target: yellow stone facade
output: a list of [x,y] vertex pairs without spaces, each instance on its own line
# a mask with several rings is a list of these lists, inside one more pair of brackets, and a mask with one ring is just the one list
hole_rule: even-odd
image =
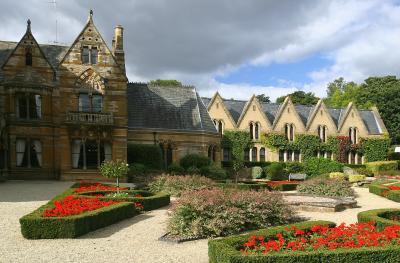
[[[322,140],[326,140],[328,136],[352,136],[354,139],[354,143],[358,143],[360,138],[381,137],[387,135],[387,130],[379,114],[378,110],[374,107],[369,110],[358,110],[351,102],[346,109],[329,109],[321,99],[316,105],[310,106],[294,105],[289,96],[285,100],[282,104],[264,103],[260,103],[256,96],[252,96],[248,101],[239,101],[223,99],[218,92],[208,101],[208,111],[216,126],[217,130],[221,133],[230,130],[237,130],[248,131],[253,134],[254,148],[245,153],[248,161],[302,161],[301,153],[284,151],[280,152],[273,149],[269,149],[261,143],[261,134],[276,133],[286,134],[289,139],[296,140],[296,135],[303,134],[313,134],[319,136]],[[349,153],[349,163],[360,164],[364,162],[364,158],[355,154]],[[317,153],[318,156],[334,159],[334,155],[330,153],[322,153]],[[222,153],[222,160],[229,161],[229,153]],[[290,139],[290,132],[293,128],[293,137]],[[228,151],[228,148],[221,151]],[[301,110],[302,116],[299,113]]]

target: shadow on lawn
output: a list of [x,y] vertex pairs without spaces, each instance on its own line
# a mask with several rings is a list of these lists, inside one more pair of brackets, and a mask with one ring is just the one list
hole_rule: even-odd
[[97,230],[89,233],[77,238],[78,239],[91,239],[104,238],[112,236],[114,234],[124,230],[126,228],[141,221],[146,220],[152,217],[154,217],[154,215],[145,214],[141,214],[131,218],[127,219],[111,225]]

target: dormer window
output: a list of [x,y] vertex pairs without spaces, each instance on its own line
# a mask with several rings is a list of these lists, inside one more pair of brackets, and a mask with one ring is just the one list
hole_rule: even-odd
[[98,58],[98,51],[97,47],[94,47],[84,46],[82,49],[81,57],[83,65],[84,64],[97,64]]
[[26,50],[25,57],[25,62],[26,66],[32,66],[32,52],[31,48],[27,48]]

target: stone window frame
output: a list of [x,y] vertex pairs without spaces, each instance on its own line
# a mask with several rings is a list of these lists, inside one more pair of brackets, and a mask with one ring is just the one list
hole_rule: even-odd
[[[87,65],[97,65],[99,61],[99,56],[100,48],[96,45],[82,45],[81,52],[81,60],[82,64]],[[84,56],[84,50],[87,49],[88,53],[87,52],[87,60],[83,58],[86,56],[85,54]],[[93,54],[95,49],[96,51],[96,55],[94,56]],[[95,56],[95,60],[94,62],[92,61]]]
[[[17,93],[16,92],[15,97],[16,117],[21,120],[37,121],[42,119],[43,118],[42,103],[42,95],[39,93],[35,93],[29,92],[27,93]],[[21,117],[20,108],[20,99],[25,99],[26,107],[26,117]],[[36,116],[34,116],[32,112],[31,114],[31,109],[30,105],[31,101],[34,97],[35,101],[34,101],[36,112]],[[36,99],[39,98],[39,100]]]
[[[16,161],[15,165],[17,168],[40,169],[43,167],[43,144],[41,139],[34,137],[17,137],[15,141],[15,153]],[[33,161],[32,147],[40,148],[40,150],[34,149],[36,155],[37,161],[37,165],[34,165],[32,161]],[[23,154],[23,156],[21,161],[22,163],[25,157],[26,159],[26,165],[20,164],[19,166],[18,161],[18,154]],[[24,141],[24,151],[18,150],[18,141]],[[36,147],[39,145],[34,145],[36,141],[37,142],[39,143],[40,147]]]

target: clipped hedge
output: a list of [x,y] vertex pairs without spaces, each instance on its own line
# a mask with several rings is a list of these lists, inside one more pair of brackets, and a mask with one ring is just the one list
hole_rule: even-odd
[[210,159],[206,156],[198,154],[188,154],[180,159],[180,165],[186,170],[187,170],[191,167],[195,167],[199,169],[205,166],[207,166],[211,164],[211,163]]
[[384,217],[386,217],[391,214],[399,215],[400,217],[400,209],[393,209],[388,208],[384,209],[379,209],[369,210],[358,213],[357,218],[358,218],[358,222],[368,222],[372,221],[376,222],[376,226],[378,230],[382,230],[383,229],[387,226],[396,225],[400,225],[400,221],[391,220]]
[[274,185],[272,186],[267,184],[267,186],[269,190],[280,191],[293,191],[297,189],[297,186],[300,184],[293,184],[293,183],[291,184],[287,183],[289,184],[284,184]]
[[138,163],[142,164],[149,168],[156,169],[161,169],[163,166],[163,159],[161,149],[160,147],[156,145],[144,144],[136,144],[128,143],[127,150],[127,160],[129,164]]
[[258,166],[255,166],[251,168],[251,174],[253,179],[259,179],[263,177],[263,171],[262,167]]
[[31,213],[20,218],[21,232],[24,237],[28,239],[43,239],[66,238],[74,238],[95,230],[112,224],[127,218],[135,216],[138,212],[131,202],[124,202],[99,209],[72,216],[56,218],[52,217],[42,217],[44,210],[54,207],[54,201],[60,200],[69,195],[73,194],[73,188],[70,188],[63,193],[57,196],[46,204]]
[[315,157],[311,158],[307,158],[304,163],[304,170],[307,175],[311,177],[313,176],[317,176],[323,174],[327,174],[333,172],[342,172],[343,170],[343,164],[339,163],[339,162],[324,158],[318,158]]
[[388,199],[396,202],[400,202],[400,190],[392,190],[387,193],[387,197]]
[[95,194],[102,194],[107,195],[105,194],[115,193],[115,191],[94,191],[81,193],[80,195],[85,195],[83,196],[89,197],[103,199],[116,201],[139,202],[143,205],[145,211],[148,211],[160,208],[166,206],[170,205],[170,195],[166,193],[159,192],[157,193],[153,193],[148,191],[140,190],[131,190],[127,191],[120,191],[125,193],[125,192],[129,193],[133,195],[139,194],[143,197],[106,197],[108,196],[100,197],[89,196]]
[[[400,246],[393,245],[384,247],[369,247],[349,249],[343,248],[332,250],[300,251],[294,251],[270,254],[266,255],[246,255],[241,253],[238,249],[250,236],[254,235],[259,236],[273,237],[278,233],[283,232],[285,227],[291,226],[291,225],[286,226],[272,227],[268,229],[251,232],[248,234],[239,236],[239,235],[223,238],[209,240],[208,247],[209,263],[248,263],[252,262],[261,263],[309,263],[332,262],[348,263],[361,262],[369,262],[392,263],[398,262],[400,257]],[[327,221],[312,221],[294,224],[298,229],[308,230],[314,225],[328,225],[333,227],[334,223]]]
[[374,174],[378,174],[383,171],[396,170],[398,169],[398,162],[396,161],[377,161],[375,162],[371,162],[364,164],[366,165],[366,169],[374,173]]
[[382,185],[376,184],[371,184],[369,187],[369,192],[380,196],[384,196],[382,195],[389,190],[388,188]]

